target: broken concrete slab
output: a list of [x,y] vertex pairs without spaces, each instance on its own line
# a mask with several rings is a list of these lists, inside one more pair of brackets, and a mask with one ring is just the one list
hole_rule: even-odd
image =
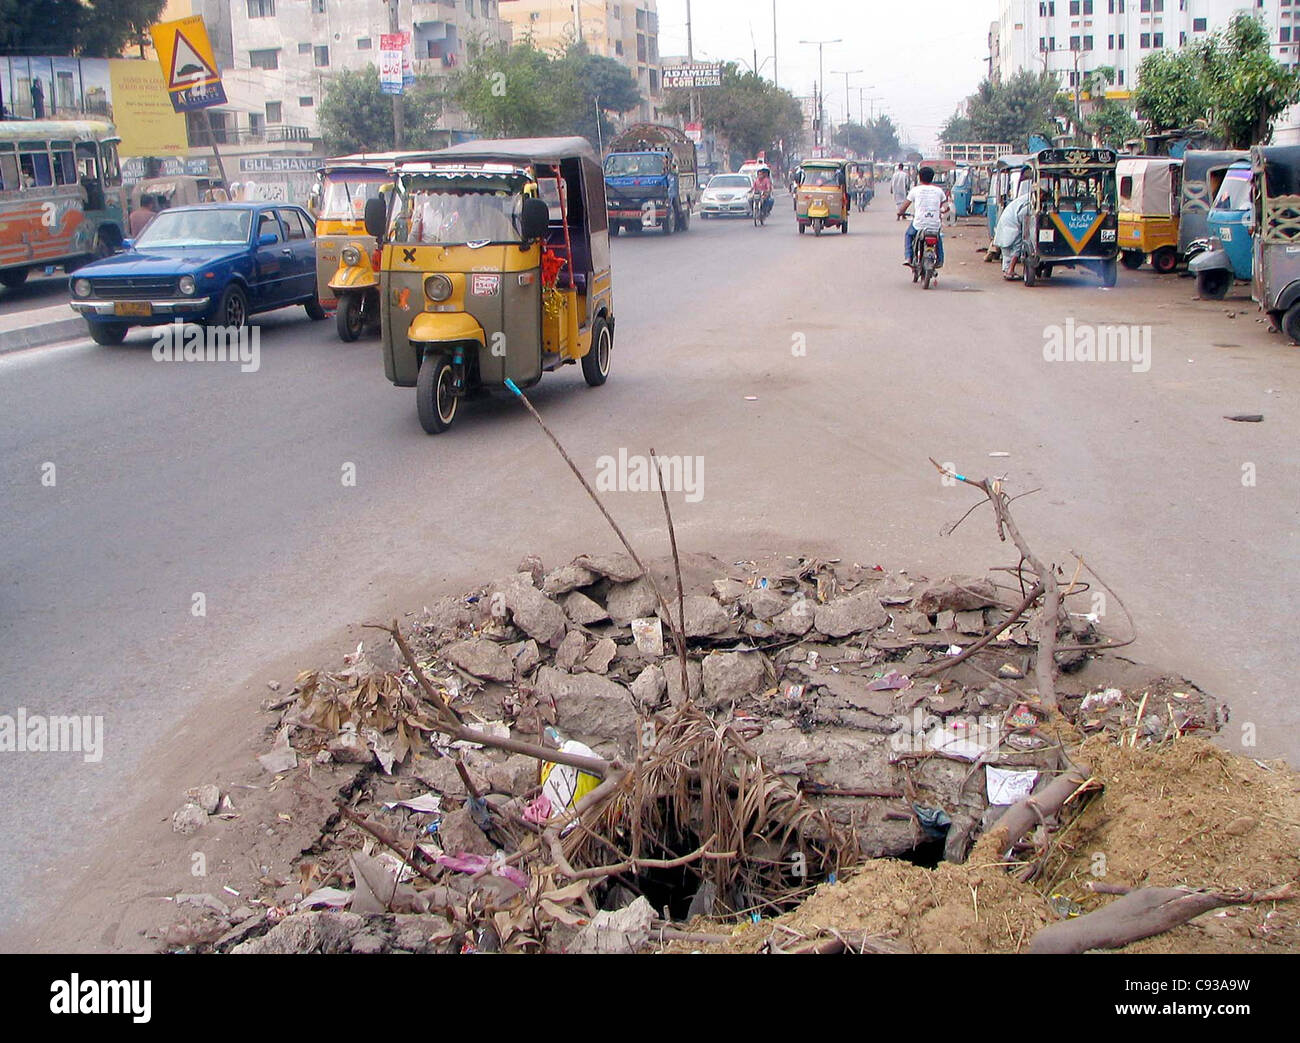
[[784,611],[788,607],[789,603],[787,599],[769,588],[756,588],[749,591],[739,599],[742,607],[758,620],[769,621]]
[[502,581],[495,585],[494,593],[499,593],[516,626],[540,644],[557,647],[567,631],[567,620],[561,607],[536,588],[517,579],[513,581]]
[[558,596],[594,584],[598,578],[598,574],[588,569],[575,565],[568,565],[555,570],[547,575],[542,583],[542,590],[549,595]]
[[611,639],[607,637],[598,641],[582,660],[582,668],[590,673],[603,674],[608,671],[610,664],[617,652],[617,644]]
[[648,616],[655,612],[658,602],[649,583],[643,579],[638,579],[628,582],[615,583],[611,586],[606,597],[606,609],[610,618],[617,623],[629,623],[634,619]]
[[579,662],[586,654],[587,642],[583,634],[579,631],[574,630],[569,632],[561,643],[555,654],[554,662],[557,669],[572,673]]
[[597,555],[580,555],[571,563],[575,566],[581,567],[619,583],[635,580],[642,575],[641,570],[630,556],[625,554],[599,554]]
[[664,671],[659,664],[651,664],[643,669],[631,684],[630,689],[639,704],[643,707],[655,707],[660,704],[667,690],[667,684]]
[[466,806],[451,812],[444,813],[438,828],[438,836],[444,851],[450,854],[470,853],[490,856],[496,851],[495,846],[474,821],[470,809]]
[[467,640],[455,642],[442,649],[442,656],[456,666],[475,677],[506,683],[513,681],[515,674],[514,664],[505,648],[497,642],[481,638],[475,638]]
[[584,673],[571,675],[550,667],[542,667],[538,672],[537,691],[540,697],[555,700],[557,716],[557,726],[566,737],[603,737],[617,740],[634,749],[637,733],[637,711],[631,694],[625,687],[599,674]]
[[[696,638],[713,636],[725,632],[731,625],[731,615],[713,597],[705,595],[692,595],[684,598],[683,603],[685,624],[684,631],[688,638]],[[678,620],[678,607],[675,599],[670,606],[673,620]],[[656,613],[663,619],[662,608]]]
[[787,609],[771,620],[772,627],[780,634],[788,636],[804,636],[812,629],[815,619],[815,611],[814,604],[806,598],[796,598]]
[[971,635],[984,633],[985,627],[984,614],[982,610],[975,610],[961,611],[954,613],[954,620],[955,626],[959,633]]
[[767,677],[761,653],[737,651],[733,652],[711,652],[702,662],[702,684],[706,703],[714,708],[734,704],[745,697],[757,694],[766,686]]
[[824,635],[839,638],[876,629],[888,622],[888,614],[872,591],[864,592],[841,598],[816,607],[814,619],[816,629]]
[[927,585],[913,602],[914,609],[929,616],[944,610],[965,611],[998,605],[997,590],[992,581],[983,578],[956,576]]
[[561,605],[565,613],[574,624],[586,626],[607,620],[611,617],[608,610],[592,599],[581,592],[575,590],[564,595],[561,600]]

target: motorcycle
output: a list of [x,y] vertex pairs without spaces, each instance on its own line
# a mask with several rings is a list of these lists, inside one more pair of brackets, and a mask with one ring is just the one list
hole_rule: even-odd
[[914,283],[920,282],[923,289],[928,290],[932,282],[937,279],[939,232],[918,232],[914,237],[911,264]]
[[765,225],[766,218],[773,206],[770,193],[754,193],[751,197],[751,212],[755,227]]

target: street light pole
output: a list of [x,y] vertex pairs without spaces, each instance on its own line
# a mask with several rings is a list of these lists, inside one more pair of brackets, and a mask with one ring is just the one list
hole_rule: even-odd
[[846,122],[851,122],[850,88],[849,79],[851,75],[862,73],[863,69],[855,70],[833,70],[831,75],[845,75],[846,80],[845,91],[846,107],[845,116]]
[[773,0],[773,81],[774,87],[779,88],[778,66],[777,59],[777,13],[776,0]]
[[822,40],[800,40],[801,44],[818,46],[819,52],[818,110],[817,115],[817,128],[816,143],[817,147],[821,147],[824,141],[824,49],[825,44],[835,44],[843,42],[841,38]]

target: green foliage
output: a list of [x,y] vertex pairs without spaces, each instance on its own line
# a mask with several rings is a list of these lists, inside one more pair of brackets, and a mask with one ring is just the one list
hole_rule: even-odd
[[[617,60],[591,54],[584,44],[572,43],[563,51],[549,54],[537,48],[530,37],[509,48],[472,46],[468,64],[452,83],[452,96],[481,134],[492,137],[541,136],[579,134],[595,144],[614,132],[607,113],[621,113],[637,108],[643,100],[632,74]],[[597,128],[597,108],[600,113],[599,135]]]
[[89,57],[116,57],[128,46],[147,36],[148,27],[158,21],[167,0],[0,0],[0,54],[78,55]]
[[1140,67],[1135,100],[1139,112],[1157,132],[1187,127],[1200,118],[1208,122],[1213,133],[1230,147],[1243,148],[1270,140],[1274,120],[1300,97],[1300,75],[1272,59],[1269,34],[1261,22],[1246,13],[1238,13],[1227,26],[1177,52],[1159,52],[1146,58]]
[[[779,150],[780,143],[784,142],[786,152],[792,151],[802,135],[804,122],[801,104],[793,95],[750,71],[741,71],[736,63],[728,62],[722,66],[722,86],[698,91],[699,106],[697,116],[707,130],[716,134],[729,144],[731,150],[751,159],[763,150],[771,157]],[[664,106],[665,111],[683,116],[689,112],[689,91],[669,91]]]
[[896,127],[887,115],[882,115],[864,125],[852,122],[841,125],[837,130],[833,142],[862,156],[874,155],[878,161],[892,160],[898,157],[902,150]]
[[1085,118],[1085,131],[1102,146],[1118,149],[1127,141],[1140,137],[1141,127],[1127,106],[1115,100],[1105,100],[1090,114]]
[[[318,118],[326,151],[336,155],[365,151],[389,151],[396,148],[393,121],[392,97],[381,91],[377,69],[372,63],[363,70],[339,72],[327,81],[324,97],[318,109]],[[444,143],[435,126],[442,110],[442,89],[435,78],[418,76],[414,86],[401,96],[404,125],[403,149],[433,148]]]
[[[1055,117],[1070,114],[1073,105],[1061,94],[1059,80],[1050,73],[1025,70],[1005,82],[985,79],[965,103],[966,115],[957,113],[947,121],[940,140],[951,142],[960,140],[1011,144],[1018,151],[1024,151],[1031,135],[1040,134],[1049,138],[1061,131]],[[964,138],[956,137],[963,132]]]

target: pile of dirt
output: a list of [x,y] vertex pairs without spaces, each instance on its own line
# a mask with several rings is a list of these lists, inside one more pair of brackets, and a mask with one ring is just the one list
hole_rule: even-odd
[[[261,875],[224,888],[241,899],[234,912],[220,896],[185,896],[186,924],[170,936],[174,947],[271,951],[561,951],[579,947],[611,952],[672,939],[754,949],[825,923],[915,951],[1014,951],[1046,923],[1106,901],[1080,885],[1098,877],[1092,853],[1105,851],[1110,880],[1246,887],[1294,877],[1294,842],[1263,858],[1217,834],[1265,843],[1271,822],[1254,795],[1283,796],[1289,773],[1268,784],[1191,735],[1212,735],[1227,712],[1195,684],[1114,656],[1088,617],[1062,616],[1058,711],[1040,706],[1034,682],[1034,642],[1013,610],[1026,592],[1004,572],[936,580],[837,560],[779,557],[727,563],[702,554],[683,559],[681,608],[671,561],[640,566],[624,555],[585,555],[549,571],[532,555],[514,572],[462,596],[444,598],[393,631],[359,647],[338,670],[304,672],[293,691],[269,702],[268,752],[259,758],[270,814],[246,803],[237,816],[219,794],[195,792],[172,828],[219,834],[226,851],[257,850]],[[1016,801],[1053,779],[1072,759],[1088,764],[1107,791],[1074,800],[1063,828],[1033,837],[1026,884],[980,849],[963,865],[973,842]],[[1213,818],[1194,818],[1201,795],[1173,797],[1203,777],[1233,794],[1207,801]],[[1228,860],[1217,873],[1196,874],[1200,829]],[[684,927],[699,916],[744,929]],[[1204,748],[1195,764],[1161,762]],[[297,847],[266,855],[277,836]],[[1157,850],[1167,856],[1157,865],[1135,861]],[[687,662],[673,654],[680,634]]]

